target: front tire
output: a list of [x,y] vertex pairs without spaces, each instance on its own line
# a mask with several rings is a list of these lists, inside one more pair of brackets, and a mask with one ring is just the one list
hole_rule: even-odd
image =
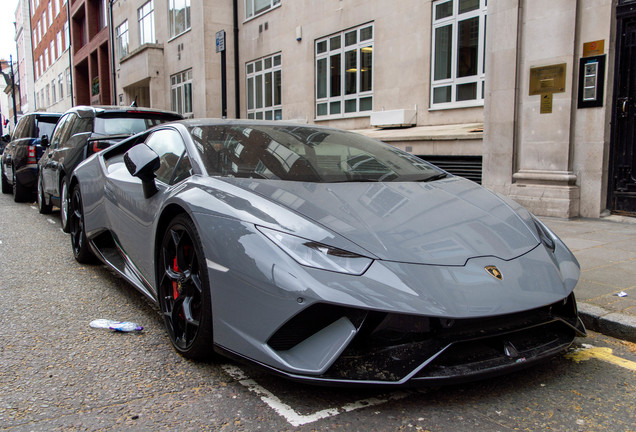
[[198,360],[213,358],[213,336],[210,291],[206,262],[201,244],[201,240],[191,219],[185,215],[179,215],[170,222],[164,234],[157,264],[159,304],[170,339],[175,349],[185,357]]
[[66,176],[62,178],[61,184],[60,205],[60,218],[62,230],[67,233],[70,233],[69,216],[70,207],[69,188],[68,181]]
[[47,204],[44,195],[42,181],[42,177],[41,173],[38,177],[37,190],[37,203],[38,209],[40,214],[47,214],[51,213],[52,209],[52,204]]
[[96,260],[95,256],[91,250],[84,230],[84,219],[81,194],[79,184],[77,184],[74,189],[71,197],[69,225],[70,227],[71,241],[74,257],[77,262],[85,264],[92,263]]

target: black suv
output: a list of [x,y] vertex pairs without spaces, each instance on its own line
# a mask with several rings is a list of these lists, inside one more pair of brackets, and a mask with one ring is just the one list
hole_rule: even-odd
[[50,139],[46,150],[39,161],[39,173],[37,185],[37,202],[40,213],[49,213],[54,205],[60,207],[60,217],[63,230],[68,232],[68,179],[76,166],[91,155],[125,138],[159,124],[182,119],[182,116],[174,112],[144,108],[113,106],[77,106],[64,113]]
[[32,201],[37,179],[38,161],[44,151],[45,145],[61,115],[60,113],[35,112],[27,114],[20,118],[15,128],[10,141],[6,146],[2,155],[0,167],[0,174],[3,193],[12,193],[16,202]]

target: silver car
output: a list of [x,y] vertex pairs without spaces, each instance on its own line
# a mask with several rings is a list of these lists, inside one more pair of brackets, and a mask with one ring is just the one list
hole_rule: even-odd
[[92,156],[76,169],[71,181],[71,239],[75,258],[83,263],[98,257],[159,306],[174,348],[188,358],[204,359],[216,352],[256,364],[288,378],[319,384],[354,385],[395,385],[462,381],[500,374],[529,366],[564,351],[585,329],[579,320],[573,290],[579,278],[579,265],[570,251],[544,224],[516,203],[386,144],[350,132],[314,126],[256,121],[192,120],[158,126]]

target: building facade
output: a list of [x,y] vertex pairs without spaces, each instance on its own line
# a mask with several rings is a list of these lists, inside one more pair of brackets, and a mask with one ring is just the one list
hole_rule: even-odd
[[634,155],[630,113],[636,110],[627,73],[630,69],[633,0],[566,0],[559,2],[528,0],[407,0],[388,4],[379,0],[326,0],[318,2],[281,0],[239,0],[233,3],[210,0],[115,0],[112,4],[115,102],[172,109],[190,117],[235,117],[313,123],[355,130],[426,158],[451,171],[480,182],[522,203],[538,215],[598,217],[608,211],[635,215]]
[[598,217],[608,212],[636,216],[636,161],[634,128],[636,91],[633,62],[636,55],[636,2],[628,0],[565,0],[558,2],[519,0],[498,0],[488,5],[487,92],[485,112],[484,185],[513,198],[538,214],[565,217]]
[[15,39],[17,55],[18,75],[20,84],[19,89],[19,95],[20,109],[21,113],[28,112],[34,109],[34,83],[32,47],[29,5],[28,1],[19,0],[15,12]]
[[30,2],[30,29],[33,56],[32,57],[34,84],[33,91],[34,108],[29,110],[64,112],[72,106],[72,101],[70,87],[71,80],[70,47],[69,31],[66,7],[66,0],[22,0]]
[[110,0],[69,0],[70,31],[72,51],[72,76],[74,101],[73,105],[109,105],[113,103],[113,97],[111,57],[109,42],[109,34]]

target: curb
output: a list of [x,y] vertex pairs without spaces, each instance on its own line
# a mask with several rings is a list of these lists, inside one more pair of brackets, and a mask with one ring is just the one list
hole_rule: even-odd
[[636,316],[632,316],[624,314],[609,311],[601,307],[582,302],[577,302],[579,315],[584,324],[586,329],[601,333],[608,336],[636,343]]

